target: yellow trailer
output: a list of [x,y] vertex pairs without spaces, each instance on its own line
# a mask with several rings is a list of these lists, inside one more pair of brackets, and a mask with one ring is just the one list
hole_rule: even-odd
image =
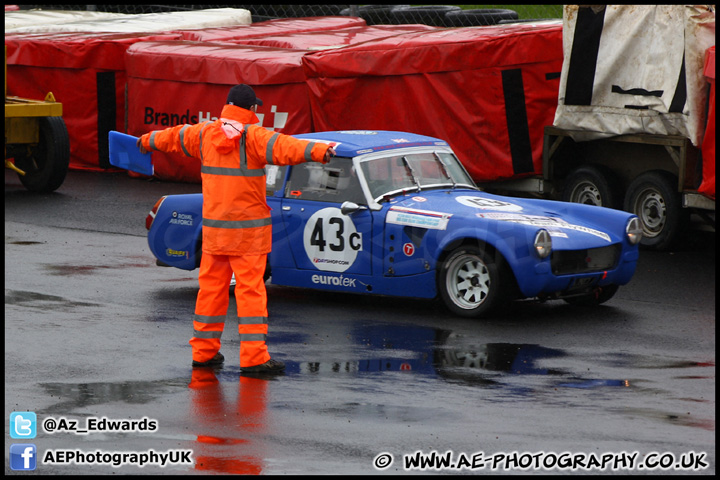
[[30,191],[49,192],[56,190],[63,182],[68,170],[70,155],[69,137],[62,115],[62,104],[55,101],[52,92],[48,92],[44,100],[33,100],[7,95],[7,62],[5,68],[5,166],[18,174],[23,185]]

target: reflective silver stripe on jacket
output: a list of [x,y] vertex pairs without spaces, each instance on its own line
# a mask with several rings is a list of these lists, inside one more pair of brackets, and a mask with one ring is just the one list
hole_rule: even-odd
[[272,224],[272,220],[271,216],[266,218],[246,220],[216,220],[204,218],[203,221],[203,226],[217,228],[251,228],[267,226]]
[[150,133],[149,144],[152,150],[157,150],[157,148],[155,144],[155,136],[157,132],[158,131],[154,131]]
[[264,176],[266,173],[264,168],[258,169],[254,169],[231,167],[216,167],[201,165],[201,173],[209,174],[213,175],[232,176],[257,177]]
[[279,133],[275,133],[269,140],[266,147],[266,163],[272,165],[273,163],[273,155],[272,155],[275,142],[279,136]]
[[201,163],[204,159],[203,154],[203,132],[204,130],[207,126],[209,122],[205,122],[199,133],[199,147],[200,157]]
[[187,150],[184,144],[184,136],[185,130],[190,126],[186,124],[182,128],[179,133],[181,147],[185,155],[189,157],[193,157],[192,156]]
[[261,341],[265,342],[266,340],[267,335],[265,334],[241,334],[239,335],[241,343],[243,341]]
[[307,146],[304,153],[304,157],[306,162],[311,162],[312,160],[311,152],[313,148],[316,144],[316,142],[310,142]]

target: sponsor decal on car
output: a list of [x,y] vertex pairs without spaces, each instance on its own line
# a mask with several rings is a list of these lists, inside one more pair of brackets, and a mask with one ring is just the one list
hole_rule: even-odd
[[483,210],[493,210],[514,212],[518,212],[524,210],[521,206],[507,202],[495,199],[485,198],[473,196],[460,196],[455,199],[463,205]]
[[[561,229],[577,231],[596,236],[610,242],[611,240],[608,234],[591,228],[578,225],[571,224],[561,218],[521,214],[507,213],[496,213],[490,212],[486,213],[478,214],[479,217],[495,220],[504,221],[528,225],[537,227],[546,228],[553,237],[552,229]],[[556,231],[555,236],[563,236],[562,234],[558,235]]]
[[342,275],[338,276],[313,274],[311,278],[312,283],[317,284],[324,285],[343,286],[341,287],[356,288],[356,278],[346,277]]
[[449,219],[452,215],[446,213],[416,209],[411,209],[403,207],[391,207],[386,218],[386,223],[393,224],[439,230],[446,230]]
[[179,251],[168,248],[165,253],[170,257],[182,257],[189,258],[189,252],[187,251]]
[[193,218],[191,214],[178,213],[177,211],[173,211],[172,216],[169,221],[170,224],[175,224],[185,226],[193,226]]
[[308,219],[303,232],[303,242],[306,254],[310,260],[319,270],[337,272],[344,272],[355,262],[358,252],[363,249],[362,235],[358,232],[351,218],[343,214],[339,208],[330,207],[319,210]]

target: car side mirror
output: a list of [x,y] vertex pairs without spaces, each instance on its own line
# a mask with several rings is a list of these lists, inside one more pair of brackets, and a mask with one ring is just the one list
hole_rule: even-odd
[[347,201],[346,201],[342,203],[341,208],[341,213],[344,215],[348,215],[350,214],[358,211],[367,209],[367,207],[363,206],[361,206],[353,202]]

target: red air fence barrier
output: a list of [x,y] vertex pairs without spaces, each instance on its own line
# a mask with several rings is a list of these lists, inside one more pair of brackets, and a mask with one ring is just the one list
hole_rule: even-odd
[[419,25],[392,25],[358,26],[347,28],[331,30],[270,35],[260,37],[234,40],[231,42],[246,45],[255,45],[282,48],[314,50],[313,51],[344,47],[367,41],[374,40],[404,33],[436,30],[437,26]]
[[[422,25],[407,25],[382,28],[364,26],[300,33],[240,40],[236,43],[175,41],[169,42],[146,42],[134,45],[126,54],[128,77],[128,134],[137,135],[183,123],[194,123],[217,118],[224,104],[229,87],[238,83],[250,84],[264,103],[257,110],[262,126],[286,134],[314,132],[305,75],[301,59],[313,49],[386,37],[409,31],[427,31],[435,28]],[[181,155],[156,152],[154,156],[155,176],[161,179],[188,182],[200,182],[199,161]],[[245,41],[273,45],[280,41],[297,48],[290,49],[240,44]],[[287,30],[288,25],[299,23],[268,21]],[[312,24],[319,26],[322,22],[300,22],[305,26]],[[258,29],[268,27],[257,24]]]
[[[272,130],[290,134],[313,131],[309,102],[301,58],[307,53],[303,50],[296,50],[200,42],[172,41],[168,42],[141,42],[128,49],[126,57],[128,80],[128,133],[134,136],[184,123],[192,124],[215,119],[219,116],[231,86],[242,82],[251,86],[264,104],[257,109],[261,125]],[[195,183],[200,182],[199,161],[182,155],[154,152],[153,157],[156,177],[160,179]]]
[[365,20],[358,17],[328,16],[326,17],[309,17],[274,19],[249,25],[241,25],[229,27],[208,28],[193,30],[179,30],[183,40],[188,40],[208,42],[233,42],[246,39],[274,35],[281,35],[317,31],[325,31],[367,25]]
[[13,96],[42,100],[48,92],[52,92],[56,100],[63,104],[63,118],[67,127],[70,141],[70,168],[84,170],[97,170],[109,168],[108,135],[109,130],[125,131],[125,90],[126,84],[125,61],[125,51],[131,44],[151,40],[168,40],[180,38],[177,34],[69,33],[44,34],[12,34],[4,36],[7,49],[7,94]]
[[559,78],[563,60],[562,37],[562,21],[558,21],[461,28],[446,28],[430,31],[404,34],[305,56],[303,62],[307,76],[314,126],[317,130],[368,129],[401,130],[443,138],[449,142],[474,179],[480,182],[542,173],[543,128],[552,124],[558,98]]

